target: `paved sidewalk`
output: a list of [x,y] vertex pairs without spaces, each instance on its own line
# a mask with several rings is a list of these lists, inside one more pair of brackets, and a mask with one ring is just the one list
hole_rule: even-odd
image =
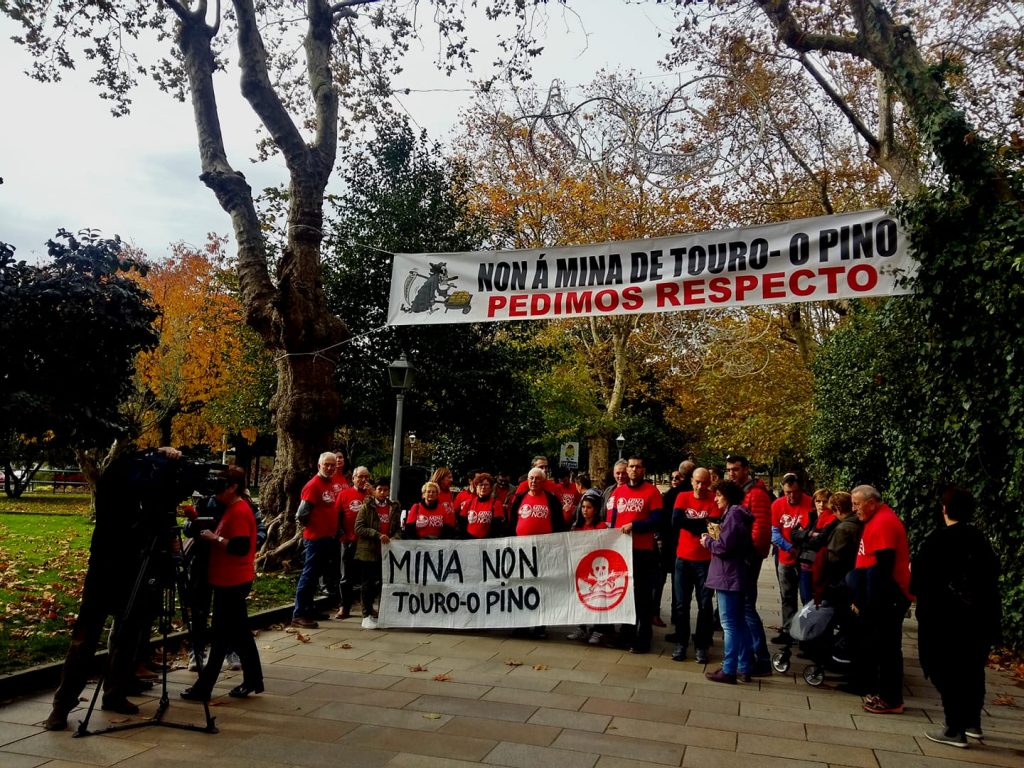
[[[50,691],[30,696],[0,708],[0,767],[9,768],[116,766],[123,768],[253,768],[346,766],[404,768],[483,765],[525,768],[626,768],[644,766],[795,768],[832,765],[871,768],[947,768],[983,765],[1017,767],[1024,765],[1024,692],[1005,675],[990,673],[983,727],[987,741],[964,750],[931,743],[922,734],[942,719],[938,697],[917,666],[914,622],[906,622],[907,712],[894,717],[865,714],[857,698],[828,688],[812,688],[802,681],[803,660],[794,658],[790,673],[734,686],[708,683],[695,662],[673,663],[663,630],[655,630],[655,653],[641,656],[568,642],[555,630],[547,642],[508,638],[507,633],[441,633],[361,630],[359,619],[323,622],[303,639],[281,629],[262,632],[257,640],[265,669],[267,692],[241,701],[225,696],[242,673],[223,673],[211,709],[221,733],[216,735],[153,727],[85,738],[46,732],[39,725],[49,712]],[[172,698],[165,720],[203,724],[202,705],[181,701],[176,695],[195,675],[179,669],[170,674]],[[765,623],[778,624],[777,589],[762,580]],[[91,724],[98,729],[112,720],[97,709]],[[155,699],[140,700],[144,716],[153,714]],[[996,696],[1015,697],[1016,705],[994,705]],[[709,668],[717,668],[718,641]],[[72,730],[80,718],[80,710],[71,714]]]

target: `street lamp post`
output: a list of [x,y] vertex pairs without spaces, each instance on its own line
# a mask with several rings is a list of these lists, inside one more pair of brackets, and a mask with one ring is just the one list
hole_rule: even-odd
[[396,396],[396,411],[391,474],[391,497],[397,500],[400,488],[399,481],[399,467],[401,462],[402,444],[402,421],[405,392],[412,387],[415,375],[415,368],[408,362],[404,351],[398,359],[390,364],[388,368],[391,386]]
[[622,453],[626,440],[625,436],[620,432],[616,439],[616,443],[618,450],[618,459],[621,460],[622,458]]
[[416,441],[416,437],[415,433],[410,432],[408,436],[410,447],[410,451],[409,466],[413,466],[414,462],[414,449]]

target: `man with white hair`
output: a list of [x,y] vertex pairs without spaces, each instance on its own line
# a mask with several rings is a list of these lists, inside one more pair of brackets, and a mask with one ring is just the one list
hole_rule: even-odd
[[318,582],[324,570],[338,549],[338,523],[337,504],[339,496],[345,487],[344,480],[337,475],[338,460],[336,454],[324,451],[319,457],[317,474],[304,486],[296,516],[297,522],[303,526],[304,565],[297,586],[292,621],[293,625],[304,628],[314,628],[318,626],[314,604],[314,598]]
[[860,485],[851,492],[853,510],[864,525],[854,569],[851,575],[853,586],[853,608],[863,622],[865,645],[872,653],[864,655],[862,681],[871,693],[864,699],[863,708],[872,714],[899,714],[904,711],[903,686],[902,625],[910,600],[910,555],[905,528],[893,510],[882,501],[880,493],[872,485]]

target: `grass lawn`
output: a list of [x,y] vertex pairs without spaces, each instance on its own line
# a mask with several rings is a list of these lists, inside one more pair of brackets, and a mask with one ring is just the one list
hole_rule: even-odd
[[[68,648],[71,626],[77,614],[88,558],[93,525],[89,517],[89,496],[84,494],[56,494],[44,492],[25,495],[19,499],[0,498],[0,647],[8,651],[0,656],[0,674],[63,658]],[[260,574],[249,599],[251,612],[292,603],[297,574]],[[134,578],[135,574],[126,574],[126,578]]]

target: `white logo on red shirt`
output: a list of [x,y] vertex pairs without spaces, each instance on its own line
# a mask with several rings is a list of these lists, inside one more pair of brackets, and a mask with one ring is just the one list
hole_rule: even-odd
[[523,503],[519,509],[519,516],[524,519],[532,518],[541,519],[547,519],[550,515],[550,511],[547,505],[533,505]]

